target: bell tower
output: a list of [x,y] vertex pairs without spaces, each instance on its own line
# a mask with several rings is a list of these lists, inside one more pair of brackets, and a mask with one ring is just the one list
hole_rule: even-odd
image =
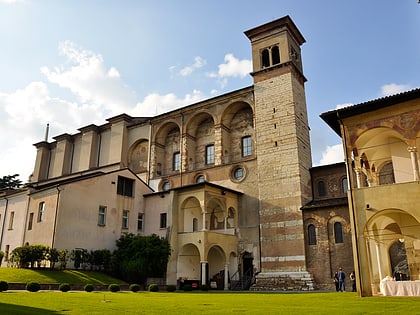
[[[259,189],[259,200],[261,271],[257,278],[256,289],[276,286],[296,280],[295,289],[311,290],[312,281],[310,275],[306,272],[304,231],[301,208],[311,197],[310,175],[311,157],[308,121],[304,85],[306,80],[303,74],[300,46],[306,41],[289,16],[286,16],[244,32],[251,42],[252,51],[255,107],[255,134]],[[298,283],[303,277],[308,279],[304,283]],[[290,278],[286,282],[283,278]]]

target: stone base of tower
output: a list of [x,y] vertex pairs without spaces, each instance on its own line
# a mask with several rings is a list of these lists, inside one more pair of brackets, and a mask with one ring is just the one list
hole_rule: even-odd
[[301,271],[299,272],[269,272],[259,273],[255,278],[256,282],[250,287],[250,291],[310,291],[315,290],[314,283],[312,276],[309,272],[305,271]]

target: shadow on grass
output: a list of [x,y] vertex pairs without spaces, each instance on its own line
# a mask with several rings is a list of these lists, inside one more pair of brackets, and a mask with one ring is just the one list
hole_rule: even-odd
[[48,315],[59,314],[61,313],[53,311],[46,309],[32,307],[10,304],[0,303],[0,314],[15,315],[29,315],[33,314],[40,315],[38,314]]

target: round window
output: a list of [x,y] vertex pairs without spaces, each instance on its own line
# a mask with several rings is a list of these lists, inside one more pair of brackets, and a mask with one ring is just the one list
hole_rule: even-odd
[[162,186],[162,190],[164,191],[168,191],[170,188],[170,184],[168,180],[167,182],[165,182]]
[[244,169],[242,167],[238,167],[234,170],[233,175],[234,179],[237,180],[241,180],[244,176]]

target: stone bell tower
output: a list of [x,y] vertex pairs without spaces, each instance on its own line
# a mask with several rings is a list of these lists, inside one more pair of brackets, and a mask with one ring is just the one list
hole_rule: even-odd
[[310,175],[311,157],[309,132],[304,85],[306,80],[303,74],[300,46],[306,41],[289,16],[287,16],[249,30],[244,33],[250,39],[252,47],[253,70],[252,74],[254,81],[256,151],[259,180],[259,200],[261,267],[254,290],[260,288],[307,290],[312,290],[312,281],[310,275],[306,272],[304,232],[301,210],[302,205],[309,201],[311,197]]

